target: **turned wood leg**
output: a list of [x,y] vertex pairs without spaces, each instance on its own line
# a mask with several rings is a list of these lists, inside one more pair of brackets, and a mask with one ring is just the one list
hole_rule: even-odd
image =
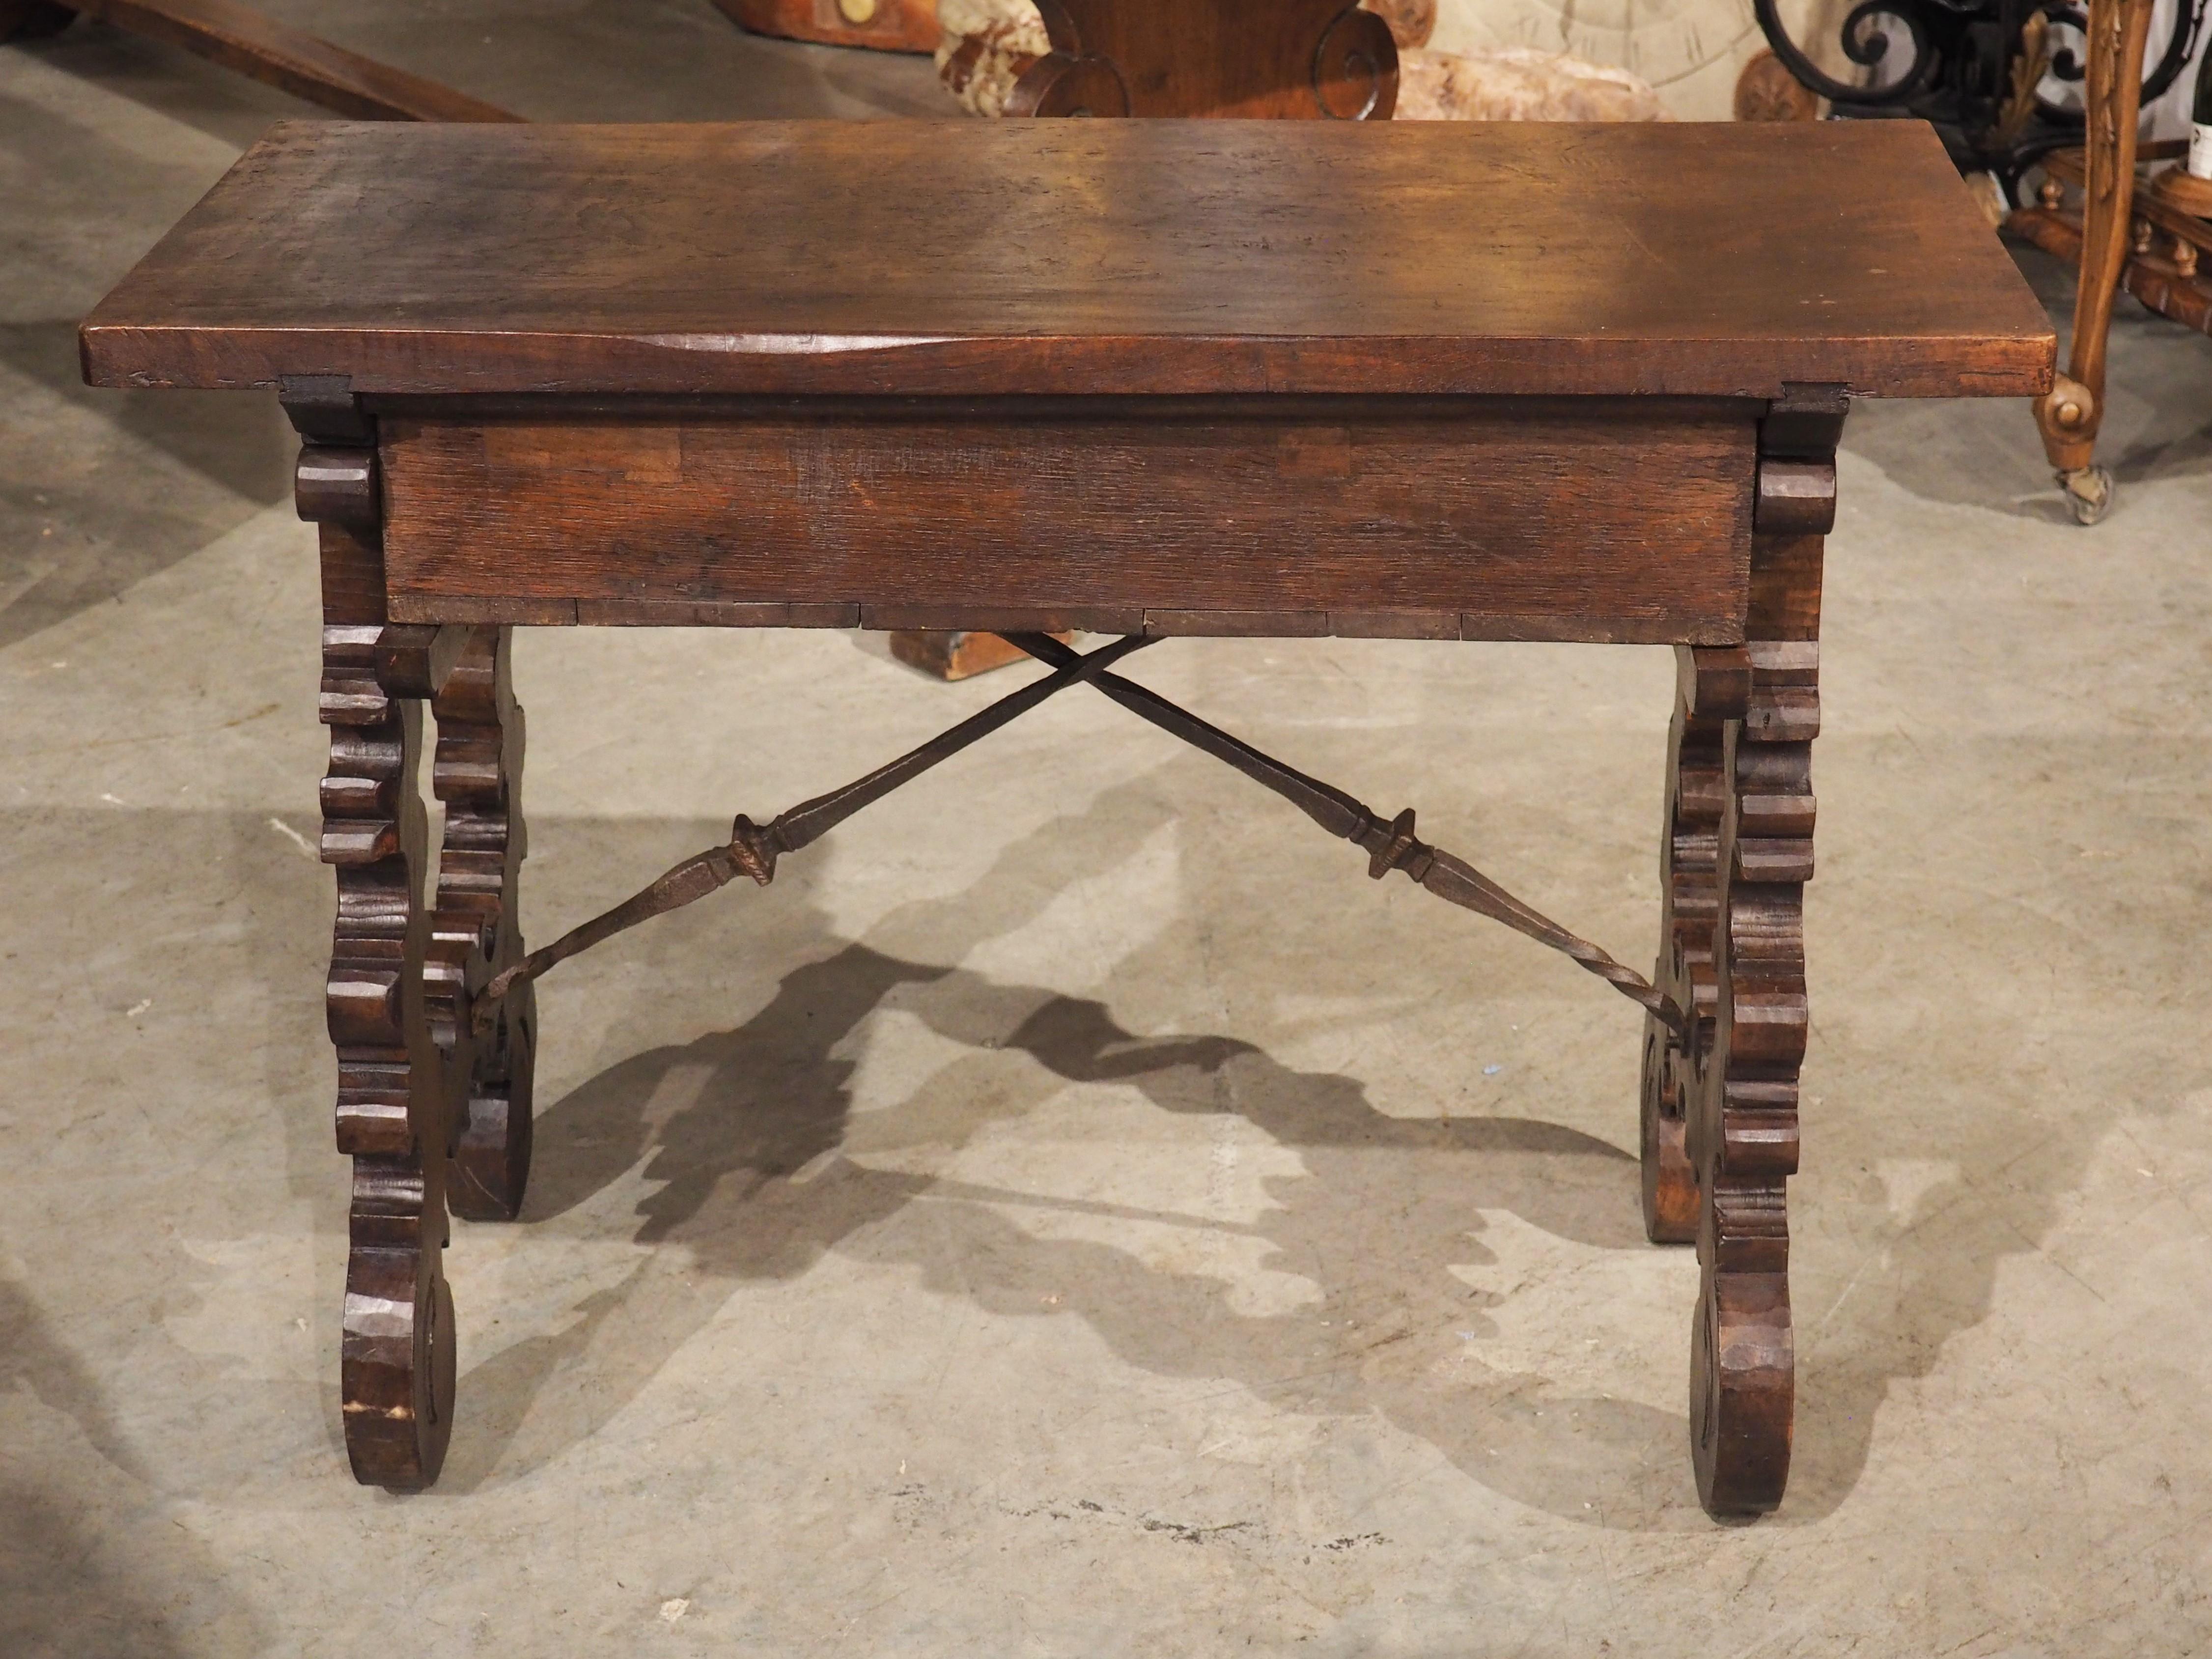
[[2095,442],[2101,424],[2108,335],[2116,293],[2130,247],[2142,73],[2152,0],[2090,0],[2089,51],[2085,87],[2086,143],[2079,282],[2067,370],[2033,408],[2047,453],[2077,522],[2093,524],[2110,508],[2112,482],[2107,470],[2093,463]]
[[1819,728],[1818,631],[1823,538],[1833,520],[1833,449],[1845,409],[1841,395],[1810,388],[1774,404],[1762,428],[1745,654],[1749,679],[1741,715],[1722,723],[1710,1035],[1683,1075],[1687,1154],[1697,1184],[1700,1297],[1693,1324],[1690,1426],[1699,1499],[1716,1516],[1761,1514],[1778,1504],[1788,1477],[1794,1401],[1794,1350],[1788,1277],[1787,1179],[1798,1163],[1798,1079],[1808,1030],[1802,892],[1814,869],[1810,744]]
[[457,1103],[449,1200],[454,1212],[471,1220],[509,1220],[518,1214],[527,1180],[532,1146],[532,1084],[535,1041],[535,993],[526,981],[501,1002],[496,1024],[482,1036],[471,1037],[471,1000],[487,981],[526,954],[519,921],[517,887],[526,843],[520,792],[524,750],[523,714],[512,695],[509,629],[489,626],[468,629],[433,703],[438,730],[432,788],[447,808],[428,975],[428,1012],[434,1036],[444,1056]]
[[357,1480],[396,1489],[418,1489],[435,1480],[450,1435],[455,1372],[453,1308],[441,1269],[448,1228],[444,1190],[451,1127],[449,1083],[427,1018],[424,975],[431,917],[422,895],[428,827],[418,787],[422,698],[435,687],[445,630],[386,625],[373,437],[343,404],[311,399],[287,409],[310,441],[301,453],[296,492],[301,515],[319,524],[325,614],[320,716],[331,730],[331,765],[321,787],[321,859],[337,868],[337,907],[326,991],[326,1024],[337,1056],[337,1143],[354,1161],[342,1346],[341,1390],[346,1446]]

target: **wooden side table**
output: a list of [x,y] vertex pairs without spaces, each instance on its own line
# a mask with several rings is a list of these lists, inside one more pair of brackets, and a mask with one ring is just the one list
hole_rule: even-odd
[[[1834,451],[1850,394],[2033,396],[2050,384],[2053,336],[1929,131],[1905,123],[1749,126],[1073,121],[562,128],[281,125],[102,303],[82,328],[87,377],[106,386],[280,387],[301,437],[298,506],[321,530],[325,720],[332,734],[321,848],[339,885],[326,1006],[337,1062],[337,1141],[355,1166],[342,1374],[348,1445],[360,1480],[403,1488],[434,1480],[455,1419],[446,1216],[514,1217],[528,1174],[534,978],[577,951],[744,874],[760,883],[830,826],[1052,694],[1085,686],[1238,769],[1392,872],[1565,952],[1648,1010],[1642,1105],[1644,1206],[1650,1237],[1698,1246],[1690,1438],[1701,1498],[1716,1515],[1769,1510],[1784,1491],[1794,1392],[1784,1182],[1797,1165],[1797,1076],[1808,1030],[1800,895],[1811,872],[1822,541],[1834,515]],[[1648,981],[1414,832],[1109,671],[1166,635],[1326,635],[1662,643],[1678,647],[1657,969]],[[507,680],[513,626],[699,624],[991,629],[1050,670],[922,748],[684,861],[613,911],[526,952],[518,917],[523,726]],[[428,848],[414,782],[423,704],[438,714],[431,786],[447,806],[443,847]],[[1062,627],[1121,636],[1085,657],[1047,636]]]

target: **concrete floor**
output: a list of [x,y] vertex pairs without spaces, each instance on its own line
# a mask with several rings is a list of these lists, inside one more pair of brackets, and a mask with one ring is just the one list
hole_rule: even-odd
[[[1363,870],[1285,806],[1095,699],[1068,696],[842,830],[762,892],[734,890],[567,966],[544,983],[537,1174],[523,1225],[455,1227],[461,1412],[443,1485],[412,1499],[356,1488],[344,1469],[335,1382],[346,1167],[331,1149],[320,984],[332,882],[315,861],[315,581],[276,410],[258,399],[92,393],[75,383],[73,322],[289,100],[145,43],[88,28],[0,57],[0,859],[8,1068],[0,1104],[0,1655],[2180,1655],[2212,1650],[2212,1054],[2206,1043],[2212,676],[2212,344],[2128,308],[2116,332],[2108,446],[2124,494],[2094,532],[2064,521],[2023,405],[1874,404],[1853,416],[1830,569],[1820,878],[1808,896],[1815,1016],[1795,1218],[1800,1382],[1796,1473],[1778,1516],[1718,1528],[1696,1509],[1682,1423],[1694,1261],[1641,1243],[1634,1170],[1637,1012],[1541,950]],[[1668,659],[1660,651],[1318,641],[1170,643],[1143,659],[1143,678],[1387,809],[1417,802],[1425,830],[1632,960],[1650,955]],[[541,633],[518,647],[532,738],[527,916],[541,940],[719,835],[872,765],[1006,686],[933,687],[851,635]],[[933,111],[925,64],[749,43],[696,4],[384,3],[346,9],[347,41],[545,118]]]

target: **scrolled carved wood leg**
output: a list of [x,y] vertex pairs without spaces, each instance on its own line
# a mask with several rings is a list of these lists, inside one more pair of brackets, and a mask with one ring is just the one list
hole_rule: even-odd
[[449,1200],[455,1213],[473,1220],[509,1220],[518,1215],[527,1181],[532,1146],[532,1094],[536,1020],[534,994],[526,983],[501,1004],[497,1024],[482,1038],[471,1037],[471,1000],[488,980],[526,954],[519,920],[517,884],[526,840],[520,793],[524,751],[523,712],[512,696],[509,629],[470,628],[432,704],[439,725],[432,787],[447,809],[428,975],[430,1021],[458,1101]]
[[2104,410],[2106,353],[2112,314],[2131,240],[2141,85],[2151,0],[2093,0],[2088,8],[2088,58],[2084,91],[2086,143],[2079,282],[2067,370],[2033,407],[2047,453],[2074,518],[2085,526],[2100,521],[2110,509],[2113,486],[2109,471],[2094,461]]
[[[323,783],[322,859],[337,867],[337,912],[326,996],[328,1028],[338,1056],[337,1145],[355,1160],[341,1372],[346,1441],[355,1474],[363,1483],[412,1490],[434,1480],[450,1435],[454,1375],[452,1304],[441,1270],[447,1227],[444,1194],[448,1112],[442,1066],[426,1021],[422,976],[430,921],[420,894],[427,829],[416,782],[420,746],[420,703],[392,696],[377,677],[380,624],[325,626],[323,716],[332,726],[331,769]],[[346,532],[325,526],[326,563],[330,540]]]
[[439,630],[386,625],[374,434],[342,395],[314,386],[285,402],[304,437],[295,489],[301,516],[319,525],[324,607],[321,719],[331,729],[331,764],[321,787],[321,859],[337,868],[337,899],[325,1014],[337,1061],[337,1146],[354,1160],[342,1346],[341,1393],[347,1451],[357,1480],[397,1490],[420,1489],[436,1479],[451,1434],[455,1373],[453,1306],[441,1267],[448,1227],[444,1190],[451,1127],[449,1086],[427,1016],[424,977],[431,918],[422,893],[428,829],[418,786],[422,697],[434,690],[444,660]]
[[1823,541],[1833,515],[1833,445],[1842,425],[1842,398],[1816,392],[1775,404],[1763,429],[1747,648],[1750,682],[1743,714],[1723,726],[1711,1038],[1689,1085],[1687,1151],[1702,1199],[1697,1235],[1702,1282],[1693,1330],[1690,1425],[1699,1499],[1716,1516],[1759,1515],[1778,1504],[1788,1478],[1794,1405],[1794,1345],[1788,1275],[1787,1177],[1798,1167],[1798,1079],[1809,1028],[1802,922],[1802,886],[1812,876],[1814,813],[1809,749],[1820,726],[1817,642]]

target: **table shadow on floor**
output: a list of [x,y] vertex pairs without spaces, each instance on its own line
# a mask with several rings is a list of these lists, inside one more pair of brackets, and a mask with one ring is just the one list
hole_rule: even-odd
[[[1028,920],[1066,883],[1127,850],[1171,811],[1142,786],[1128,786],[1010,846],[987,877],[957,896],[902,907],[860,939],[843,939],[810,907],[787,915],[779,949],[813,934],[813,958],[782,978],[763,1007],[733,1027],[626,1058],[541,1109],[538,1166],[525,1223],[566,1213],[634,1171],[659,1186],[638,1201],[634,1238],[657,1248],[620,1283],[582,1298],[561,1331],[514,1344],[466,1372],[445,1491],[501,1484],[544,1465],[611,1419],[724,1306],[732,1285],[800,1276],[829,1252],[918,1269],[928,1288],[1009,1316],[1081,1316],[1128,1363],[1160,1376],[1234,1381],[1281,1411],[1350,1418],[1378,1413],[1495,1492],[1583,1523],[1639,1529],[1698,1526],[1682,1414],[1482,1362],[1498,1297],[1472,1288],[1464,1272],[1492,1262],[1485,1215],[1507,1212],[1553,1237],[1597,1251],[1643,1250],[1634,1159],[1612,1143],[1533,1117],[1412,1116],[1382,1109],[1361,1078],[1289,1065],[1261,1043],[1227,1031],[1147,1036],[1115,1018],[1116,993],[1170,971],[1174,933],[1121,961],[1097,996],[1079,997],[943,964]],[[1299,1157],[1302,1173],[1267,1181],[1273,1207],[1250,1224],[990,1187],[913,1171],[919,1153],[949,1153],[1078,1085],[1121,1085],[1170,1114],[1237,1115]],[[1986,1316],[1998,1265],[2048,1224],[2090,1136],[2037,1163],[2028,1233],[1899,1229],[1887,1241],[1901,1279],[1943,1287],[1887,1330],[1867,1333],[1848,1366],[1801,1377],[1801,1410],[1820,1416],[1818,1467],[1784,1513],[1812,1520],[1838,1505],[1864,1468],[1875,1410],[1893,1379],[1925,1374],[1945,1339]],[[1290,1312],[1249,1313],[1222,1277],[1162,1268],[1116,1244],[1039,1237],[1014,1219],[1025,1211],[1118,1215],[1133,1222],[1258,1238],[1265,1267],[1317,1285],[1319,1296]],[[888,1111],[853,1114],[851,1040],[872,1018],[895,1008],[967,1050]],[[532,1412],[549,1380],[582,1364],[592,1372],[589,1405]],[[1193,892],[1233,885],[1234,848],[1199,849],[1184,880]],[[1289,941],[1268,970],[1310,992],[1311,959]],[[1575,1285],[1553,1282],[1516,1293],[1571,1297]],[[1622,1101],[1622,1139],[1632,1134],[1633,1101]]]

